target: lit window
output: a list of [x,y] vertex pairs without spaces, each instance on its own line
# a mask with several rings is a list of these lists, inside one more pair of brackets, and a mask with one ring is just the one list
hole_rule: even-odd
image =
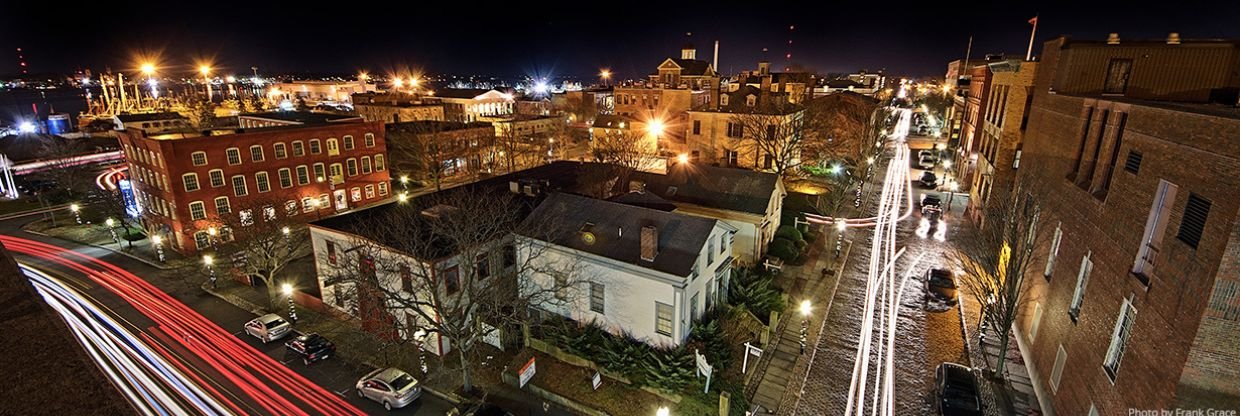
[[242,226],[249,226],[253,224],[253,219],[252,210],[247,209],[239,212],[240,222]]
[[371,199],[375,197],[375,189],[374,185],[366,185],[365,188],[365,195],[366,199]]
[[286,216],[293,216],[299,214],[298,205],[298,201],[294,200],[289,200],[285,202],[285,208]]
[[192,220],[202,220],[206,219],[205,208],[205,204],[201,201],[194,201],[189,204],[189,208],[190,214]]
[[357,187],[353,187],[355,188],[352,188],[350,193],[352,202],[356,202],[361,201],[362,197],[362,193],[361,188]]
[[313,166],[313,170],[316,181],[325,180],[326,176],[324,167],[324,163],[315,163]]
[[1118,373],[1128,342],[1132,335],[1135,316],[1137,311],[1132,304],[1132,294],[1123,301],[1113,334],[1103,366],[1112,383],[1116,380]]
[[386,182],[382,182],[378,183],[378,194],[381,196],[386,196],[388,193],[388,183]]
[[208,161],[206,152],[199,151],[191,153],[192,164],[195,166],[204,166],[208,164]]

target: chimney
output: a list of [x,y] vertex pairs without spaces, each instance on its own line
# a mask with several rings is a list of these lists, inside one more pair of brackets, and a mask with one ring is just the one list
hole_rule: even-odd
[[764,60],[758,63],[759,75],[765,75],[769,74],[770,70],[770,62]]
[[718,63],[719,45],[719,41],[716,39],[714,47],[714,53],[713,58],[712,67],[717,73],[719,70]]
[[640,255],[642,260],[652,262],[658,253],[658,232],[656,227],[652,226],[643,226],[641,231],[640,240]]
[[1170,32],[1165,42],[1169,45],[1177,45],[1181,44],[1181,40],[1180,36],[1178,32]]
[[1116,45],[1120,44],[1120,38],[1118,33],[1110,33],[1107,38],[1106,43],[1109,45]]

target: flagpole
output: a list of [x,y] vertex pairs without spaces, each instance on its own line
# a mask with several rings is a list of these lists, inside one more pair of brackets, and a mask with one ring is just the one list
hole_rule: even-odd
[[1036,14],[1032,21],[1033,27],[1031,33],[1026,56],[1026,61],[1030,61],[1032,54],[1032,49],[1034,42],[1038,21],[1038,17]]

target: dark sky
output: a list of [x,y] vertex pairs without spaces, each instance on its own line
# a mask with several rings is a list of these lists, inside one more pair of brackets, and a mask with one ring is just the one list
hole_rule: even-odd
[[14,73],[17,67],[15,48],[23,47],[32,72],[59,72],[81,68],[134,70],[136,54],[159,52],[162,72],[190,71],[196,59],[211,57],[222,73],[247,73],[252,65],[264,73],[301,71],[350,73],[362,68],[380,74],[407,67],[433,73],[557,76],[562,75],[592,76],[604,66],[626,78],[651,72],[662,58],[676,55],[688,39],[699,47],[698,58],[709,60],[714,40],[721,41],[720,68],[725,74],[752,68],[765,56],[782,68],[791,24],[796,26],[791,35],[793,62],[823,72],[843,72],[865,68],[907,75],[942,75],[947,61],[963,57],[969,36],[974,36],[974,55],[995,52],[1024,53],[1029,35],[1028,19],[1039,13],[1038,44],[1061,34],[1098,39],[1117,31],[1124,38],[1161,38],[1176,30],[1185,38],[1240,38],[1240,1],[1165,1],[1155,8],[1128,1],[1111,0],[1087,6],[1041,2],[926,1],[911,3],[869,1],[786,3],[756,1],[734,6],[692,1],[641,3],[660,7],[633,7],[635,3],[611,1],[608,9],[580,2],[562,3],[521,1],[509,11],[486,6],[481,2],[352,2],[288,2],[278,5],[212,2],[173,4],[122,3],[86,8],[49,0],[23,0],[0,11],[0,73]]

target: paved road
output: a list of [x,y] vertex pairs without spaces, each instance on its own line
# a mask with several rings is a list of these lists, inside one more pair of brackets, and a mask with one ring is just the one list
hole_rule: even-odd
[[[959,218],[964,199],[956,197],[954,210],[945,217],[949,225],[945,242],[919,237],[915,232],[921,217],[915,210],[912,216],[900,222],[895,231],[897,248],[904,248],[905,252],[895,263],[895,277],[913,276],[904,290],[896,321],[893,370],[894,414],[931,414],[933,369],[939,363],[945,361],[965,362],[958,313],[954,308],[928,310],[919,276],[929,267],[947,264],[945,253],[949,250],[953,235],[952,228]],[[851,228],[849,233],[854,245],[850,257],[822,326],[822,333],[814,347],[814,360],[802,380],[795,380],[789,389],[801,389],[798,395],[790,395],[792,402],[781,406],[785,413],[800,415],[844,414],[853,376],[859,336],[861,332],[874,231],[867,228]],[[880,197],[870,198],[863,217],[876,215]],[[866,382],[866,415],[870,410],[874,379],[872,375]],[[886,156],[875,167],[877,172],[883,172],[894,151],[892,146]],[[878,173],[870,187],[881,189],[886,178]],[[920,188],[914,183],[912,193],[915,201],[924,193],[933,191]],[[874,328],[873,339],[880,339],[879,328]],[[916,156],[909,159],[910,164],[916,164]],[[880,364],[871,362],[871,371]]]
[[[311,414],[318,414],[310,404],[315,398],[295,399],[300,392],[326,390],[357,410],[370,414],[388,414],[378,403],[356,397],[352,391],[353,383],[369,369],[338,357],[307,366],[298,360],[285,356],[282,341],[265,344],[240,332],[241,326],[255,315],[206,293],[193,285],[201,281],[196,272],[180,273],[159,270],[125,256],[106,250],[26,233],[20,230],[21,225],[38,217],[20,217],[0,221],[0,234],[47,244],[109,263],[140,277],[171,297],[170,302],[182,304],[224,331],[236,337],[236,341],[253,348],[260,354],[273,360],[305,379],[289,378],[277,381],[280,371],[263,370],[260,364],[246,363],[250,381],[232,380],[220,369],[220,364],[207,362],[196,348],[193,340],[176,339],[154,318],[88,276],[86,271],[74,269],[52,260],[10,249],[18,260],[50,272],[71,282],[100,304],[104,305],[129,323],[134,331],[146,334],[169,351],[239,406],[245,414],[275,414],[265,408],[256,397],[272,395],[258,393],[260,385],[272,388],[276,395],[289,394],[288,398]],[[427,393],[410,407],[395,412],[399,414],[443,415],[451,408],[450,404]],[[99,271],[103,266],[76,260],[72,263]],[[290,382],[307,384],[290,386]]]

